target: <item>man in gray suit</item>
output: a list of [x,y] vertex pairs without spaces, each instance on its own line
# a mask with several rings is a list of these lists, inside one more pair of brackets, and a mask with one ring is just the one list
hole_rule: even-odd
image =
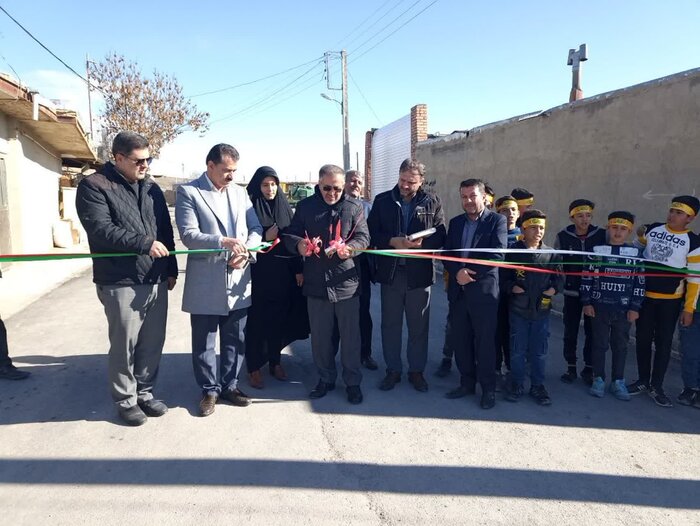
[[[207,170],[198,179],[177,188],[176,221],[182,242],[189,249],[226,249],[220,252],[188,255],[185,286],[183,296],[183,310],[191,315],[193,365],[196,380],[202,390],[203,397],[200,403],[200,414],[206,416],[212,414],[219,397],[239,407],[250,405],[250,399],[238,387],[238,377],[245,351],[244,338],[247,310],[251,303],[251,275],[249,264],[255,261],[255,255],[248,251],[262,242],[262,228],[245,190],[232,182],[237,168],[239,153],[234,147],[226,144],[218,144],[211,149],[206,159]],[[220,342],[220,365],[218,372],[215,345],[218,331]]]

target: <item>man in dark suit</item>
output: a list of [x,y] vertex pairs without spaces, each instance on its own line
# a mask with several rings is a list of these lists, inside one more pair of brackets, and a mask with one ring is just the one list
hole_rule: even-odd
[[[448,293],[451,334],[451,345],[455,354],[456,363],[461,375],[460,386],[446,394],[447,398],[460,398],[474,393],[477,380],[482,390],[481,407],[488,410],[495,405],[496,378],[495,373],[495,338],[499,291],[497,267],[446,261],[445,266],[449,274]],[[485,190],[483,180],[469,179],[460,183],[460,197],[465,214],[461,214],[450,221],[445,249],[456,251],[450,255],[464,258],[479,259],[504,260],[504,253],[472,252],[463,249],[477,248],[482,249],[504,249],[507,245],[507,229],[505,217],[486,209],[484,202]]]

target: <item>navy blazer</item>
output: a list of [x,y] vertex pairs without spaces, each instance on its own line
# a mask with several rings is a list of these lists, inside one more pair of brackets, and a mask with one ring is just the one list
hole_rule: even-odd
[[[491,299],[497,302],[499,294],[498,267],[475,264],[467,264],[460,262],[445,261],[444,265],[449,275],[448,288],[448,298],[450,302],[459,298],[462,294],[466,294],[467,298],[481,301]],[[503,249],[507,248],[507,224],[505,216],[485,209],[474,235],[471,248],[484,248]],[[467,215],[463,213],[450,220],[445,247],[446,250],[462,249],[462,237]],[[480,259],[504,261],[504,253],[465,252],[455,251],[446,254],[457,257],[467,257],[471,259]],[[476,271],[476,283],[471,283],[465,286],[459,285],[456,280],[456,273],[464,267]]]

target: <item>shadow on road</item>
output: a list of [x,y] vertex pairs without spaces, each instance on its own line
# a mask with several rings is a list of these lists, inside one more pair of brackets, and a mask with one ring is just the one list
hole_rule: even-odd
[[447,466],[383,465],[363,463],[334,463],[307,461],[240,459],[85,460],[80,459],[36,459],[0,460],[0,484],[39,484],[124,485],[141,484],[170,486],[178,485],[299,488],[324,490],[385,492],[399,494],[502,497],[602,503],[695,510],[700,508],[700,481],[694,480],[535,470]]

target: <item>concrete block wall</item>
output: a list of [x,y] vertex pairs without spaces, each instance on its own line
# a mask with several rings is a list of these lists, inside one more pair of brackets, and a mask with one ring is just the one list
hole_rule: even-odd
[[[608,212],[624,208],[637,215],[637,222],[664,221],[672,195],[700,193],[700,68],[553,108],[549,110],[479,127],[470,131],[418,142],[415,155],[427,166],[427,181],[441,197],[449,218],[461,212],[458,183],[468,177],[481,178],[491,183],[499,197],[518,185],[527,188],[535,194],[535,206],[546,211],[550,217],[545,241],[551,242],[555,233],[568,224],[568,203],[575,198],[588,198],[596,203],[595,222],[604,225]],[[696,231],[700,231],[700,222],[690,224]]]

